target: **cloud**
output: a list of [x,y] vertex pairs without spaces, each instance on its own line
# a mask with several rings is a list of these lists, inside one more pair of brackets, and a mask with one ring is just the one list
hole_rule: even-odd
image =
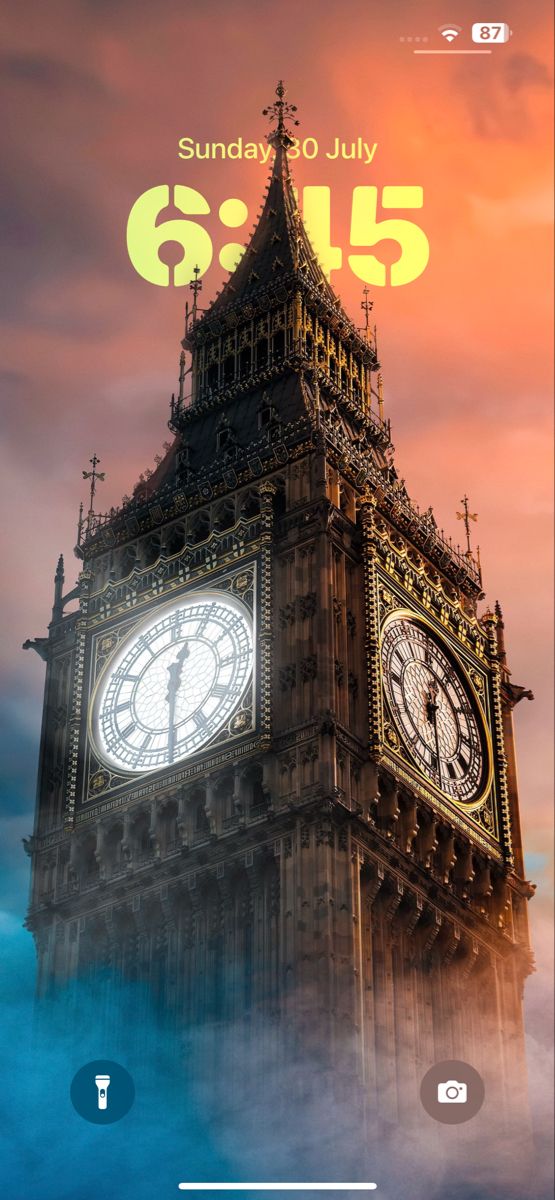
[[[12,1198],[37,1195],[44,1200],[92,1200],[102,1194],[113,1200],[171,1200],[180,1180],[220,1180],[356,1179],[377,1181],[382,1200],[432,1200],[524,1200],[522,1149],[503,1135],[490,1105],[486,1119],[466,1130],[464,1142],[446,1127],[436,1131],[426,1117],[412,1129],[410,1122],[385,1123],[363,1140],[356,1118],[356,1101],[348,1085],[343,1096],[328,1073],[326,1043],[311,1052],[299,1037],[295,1054],[276,1052],[280,1027],[258,1013],[253,1023],[191,1025],[174,1032],[160,1021],[143,987],[121,982],[107,1010],[106,981],[75,981],[67,992],[42,1003],[34,1018],[35,1034],[31,1044],[32,999],[25,985],[8,993],[0,1039],[0,1067],[9,1087],[3,1088],[0,1139],[4,1193]],[[72,1108],[68,1090],[75,1071],[98,1058],[117,1060],[132,1073],[137,1101],[126,1119],[102,1130],[83,1121]],[[551,1193],[542,1163],[534,1169],[533,1200],[546,1200]],[[533,1077],[542,1096],[546,1091],[546,1080],[541,1071]],[[19,958],[24,980],[29,979],[26,964]]]
[[550,89],[553,81],[552,76],[546,64],[536,57],[530,54],[520,54],[512,53],[506,61],[503,75],[506,88],[512,94],[516,94],[524,90],[533,88]]
[[0,55],[0,73],[6,81],[39,89],[40,102],[44,101],[45,93],[50,94],[56,103],[79,97],[91,96],[97,99],[101,98],[113,104],[115,99],[102,82],[87,72],[59,59],[36,53],[25,53],[13,54],[5,53]]
[[516,194],[512,194],[499,199],[477,196],[470,196],[469,201],[472,207],[477,224],[487,233],[501,238],[514,231],[535,226],[544,226],[551,229],[553,220],[553,194],[551,184],[546,185]]

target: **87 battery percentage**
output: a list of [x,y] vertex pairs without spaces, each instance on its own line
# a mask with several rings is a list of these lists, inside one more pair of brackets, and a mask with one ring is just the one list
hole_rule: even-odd
[[481,44],[504,43],[509,41],[512,32],[508,24],[504,23],[474,23],[472,26],[472,41]]

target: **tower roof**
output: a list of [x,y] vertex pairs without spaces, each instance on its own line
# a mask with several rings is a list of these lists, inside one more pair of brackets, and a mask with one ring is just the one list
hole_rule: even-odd
[[303,291],[313,293],[314,299],[337,316],[351,338],[360,343],[361,350],[367,355],[369,347],[343,309],[318,260],[303,222],[292,181],[287,153],[293,144],[293,137],[285,125],[285,117],[297,110],[284,100],[285,90],[281,80],[276,90],[279,100],[263,113],[278,121],[277,126],[266,138],[276,152],[262,210],[251,238],[240,260],[219,294],[206,311],[189,329],[184,344],[189,348],[220,330],[219,320],[229,318],[229,325],[235,324],[233,315],[250,303],[257,311],[279,289],[281,299],[300,286]]

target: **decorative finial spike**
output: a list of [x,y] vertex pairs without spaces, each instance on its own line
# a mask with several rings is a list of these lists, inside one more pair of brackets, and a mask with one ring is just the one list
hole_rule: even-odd
[[60,554],[57,564],[54,583],[54,600],[52,612],[52,619],[57,621],[63,612],[62,596],[63,598],[63,586],[65,581],[64,572],[64,562],[63,555]]
[[383,424],[384,418],[383,393],[383,379],[380,371],[377,378],[378,402],[378,407],[379,419]]
[[471,513],[468,506],[469,502],[467,494],[461,499],[461,503],[463,506],[463,512],[457,512],[456,515],[458,520],[462,520],[464,522],[467,544],[466,557],[472,558],[472,552],[470,538],[470,521],[477,521],[478,515],[477,513]]
[[273,104],[262,110],[263,115],[269,117],[271,122],[276,121],[276,127],[267,136],[267,142],[277,150],[279,146],[286,150],[293,146],[295,140],[293,134],[286,128],[285,120],[289,118],[294,126],[299,126],[299,120],[293,116],[297,111],[297,106],[289,103],[285,100],[286,91],[283,80],[279,80],[276,89],[277,100]]
[[79,547],[81,544],[82,533],[84,521],[83,515],[84,507],[82,500],[80,503],[77,530],[77,546]]
[[[100,462],[95,452],[90,460],[92,467],[92,471],[82,471],[83,479],[90,479],[90,497],[89,508],[87,516],[87,532],[90,533],[94,516],[94,501],[97,483],[105,480],[105,472],[98,472],[96,469]],[[81,504],[80,517],[80,529],[78,529],[78,546],[80,543],[79,535],[82,529],[82,506]]]
[[195,278],[190,284],[190,289],[193,293],[193,303],[191,315],[192,324],[194,325],[197,319],[198,307],[198,294],[202,289],[202,281],[199,279],[200,269],[199,265],[195,265],[193,271]]
[[363,329],[365,339],[368,344],[370,343],[370,332],[369,315],[373,308],[374,301],[368,300],[369,293],[369,289],[366,285],[363,290],[363,299],[360,305],[365,314],[365,323]]

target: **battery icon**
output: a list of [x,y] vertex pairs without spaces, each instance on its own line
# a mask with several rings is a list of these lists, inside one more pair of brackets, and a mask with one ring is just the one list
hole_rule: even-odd
[[504,43],[508,42],[511,36],[512,32],[508,24],[504,23],[474,23],[472,26],[472,41],[484,45],[490,45],[494,43]]

